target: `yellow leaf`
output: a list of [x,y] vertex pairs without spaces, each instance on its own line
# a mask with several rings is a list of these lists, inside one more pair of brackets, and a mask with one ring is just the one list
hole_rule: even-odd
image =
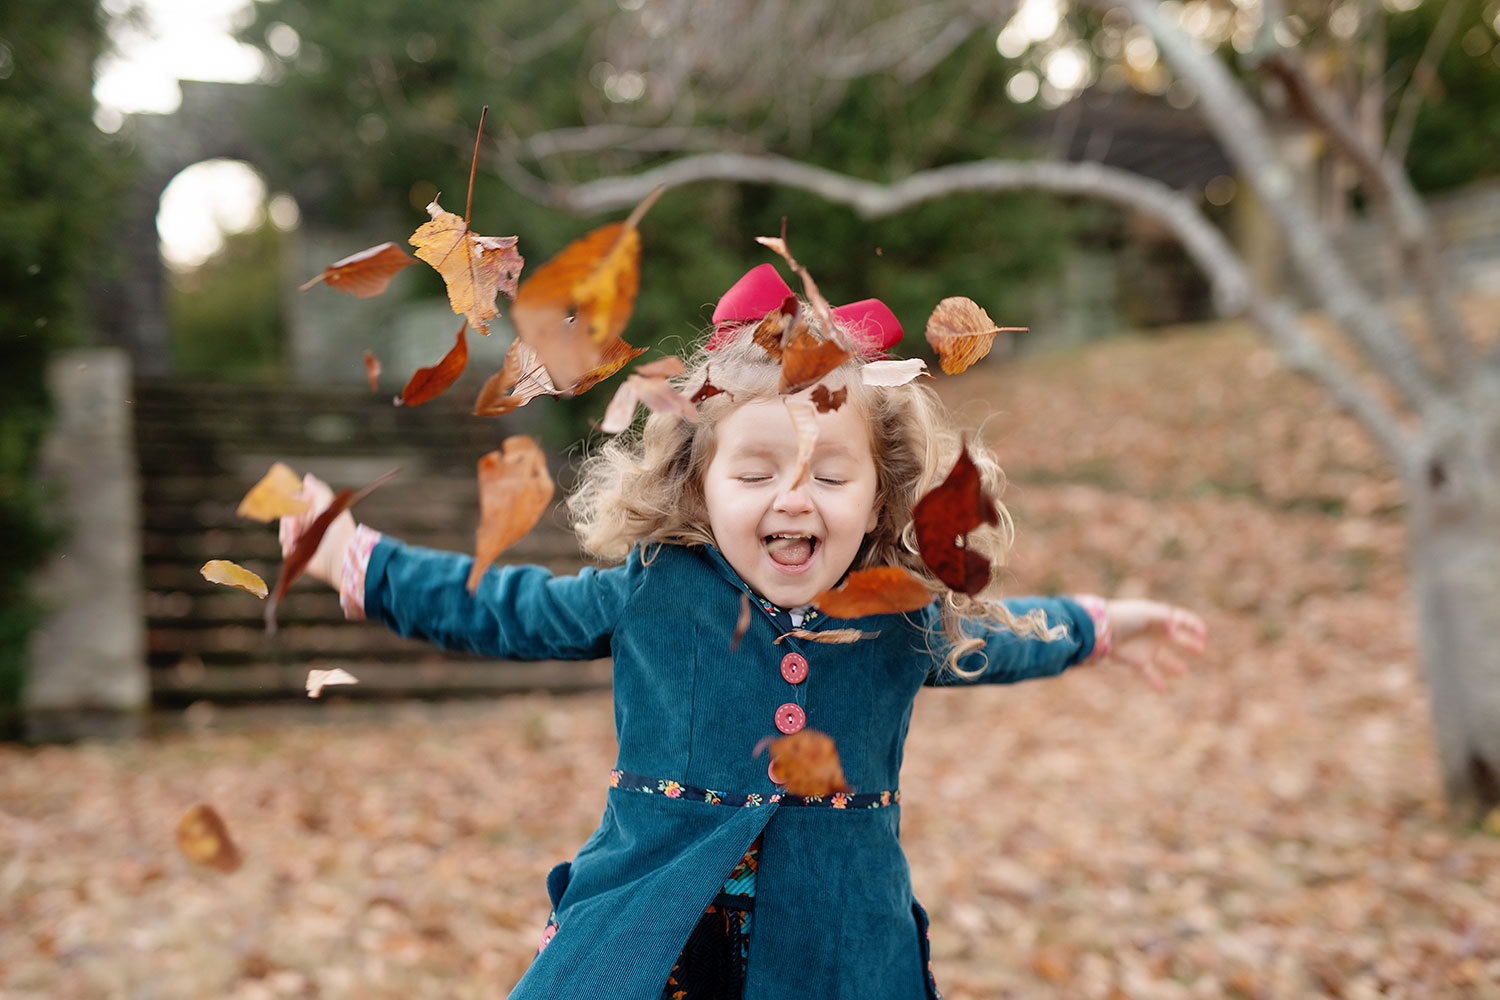
[[229,560],[210,560],[204,564],[200,571],[203,577],[210,582],[239,588],[263,599],[268,595],[268,588],[265,582],[256,574]]
[[465,316],[470,324],[487,335],[489,321],[498,314],[497,295],[514,296],[524,260],[516,249],[517,237],[488,237],[474,234],[461,216],[442,210],[435,200],[426,207],[432,219],[418,228],[408,240],[416,249],[416,256],[431,265],[444,279],[453,313]]
[[263,478],[248,491],[241,501],[236,511],[236,515],[265,523],[283,516],[300,514],[306,511],[306,504],[295,496],[302,489],[302,480],[288,465],[278,461],[273,464]]

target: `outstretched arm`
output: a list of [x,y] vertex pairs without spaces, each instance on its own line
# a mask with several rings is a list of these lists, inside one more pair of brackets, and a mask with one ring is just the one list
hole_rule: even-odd
[[1088,662],[1116,661],[1132,667],[1156,690],[1165,691],[1167,684],[1166,676],[1181,676],[1187,670],[1181,654],[1201,655],[1206,647],[1206,625],[1198,615],[1186,609],[1157,601],[1141,599],[1118,599],[1106,600],[1084,595],[1078,599],[1090,612],[1096,627],[1095,649]]

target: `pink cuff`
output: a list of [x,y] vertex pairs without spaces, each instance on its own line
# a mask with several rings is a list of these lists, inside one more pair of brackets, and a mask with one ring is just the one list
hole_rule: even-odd
[[370,557],[376,543],[383,537],[381,533],[364,525],[359,525],[347,546],[344,554],[339,598],[341,607],[348,620],[361,620],[365,619],[364,600],[365,580]]
[[1095,641],[1093,651],[1084,662],[1093,662],[1108,657],[1112,649],[1112,637],[1110,619],[1107,601],[1095,595],[1087,594],[1073,595],[1073,599],[1087,611],[1093,623],[1095,632]]

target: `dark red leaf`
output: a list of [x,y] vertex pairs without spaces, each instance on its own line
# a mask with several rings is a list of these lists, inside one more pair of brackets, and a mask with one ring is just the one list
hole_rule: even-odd
[[955,591],[972,595],[977,594],[989,583],[991,572],[989,561],[982,555],[964,547],[963,536],[983,524],[999,525],[998,505],[984,488],[979,473],[964,444],[953,469],[944,481],[917,502],[913,510],[914,524],[919,552],[924,562],[943,583]]

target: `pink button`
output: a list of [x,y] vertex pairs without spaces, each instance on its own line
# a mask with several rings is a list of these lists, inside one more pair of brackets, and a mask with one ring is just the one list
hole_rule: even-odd
[[808,671],[808,664],[804,657],[794,652],[789,652],[782,658],[780,666],[781,675],[790,684],[799,684],[806,678]]
[[784,784],[779,775],[776,768],[776,762],[773,757],[768,766],[767,773],[769,778],[773,784],[780,785]]
[[805,727],[805,714],[803,709],[794,703],[785,703],[776,710],[775,717],[775,724],[782,733],[789,735],[797,733]]

